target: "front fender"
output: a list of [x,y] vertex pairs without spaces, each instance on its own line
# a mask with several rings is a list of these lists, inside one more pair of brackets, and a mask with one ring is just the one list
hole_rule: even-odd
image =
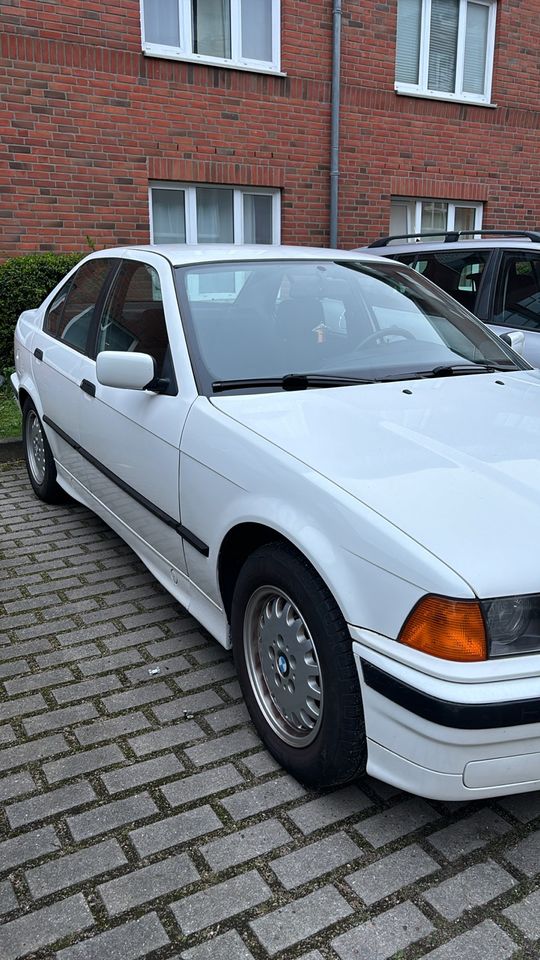
[[239,524],[256,523],[269,527],[293,544],[314,566],[334,596],[347,622],[395,638],[407,614],[422,595],[430,591],[465,598],[474,596],[468,585],[450,568],[393,525],[327,479],[235,421],[220,414],[205,398],[199,398],[191,409],[182,440],[180,475],[181,518],[183,524],[210,547],[207,559],[186,544],[186,558],[191,579],[216,603],[222,604],[217,573],[220,547],[228,533]]

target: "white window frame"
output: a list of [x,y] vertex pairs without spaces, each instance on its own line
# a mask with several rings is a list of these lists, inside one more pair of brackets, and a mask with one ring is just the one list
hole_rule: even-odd
[[270,61],[255,60],[241,56],[241,0],[230,0],[231,8],[231,58],[222,58],[193,53],[192,18],[192,9],[191,0],[177,0],[179,7],[180,46],[151,43],[145,39],[144,8],[144,0],[140,0],[140,10],[142,49],[145,54],[155,57],[188,61],[235,69],[268,73],[280,73],[281,29],[281,0],[272,0],[272,16],[271,20],[272,40],[272,57]]
[[[491,95],[497,8],[497,0],[460,0],[456,62],[456,83],[454,92],[440,91],[432,89],[428,86],[431,13],[432,0],[422,0],[418,84],[413,84],[395,80],[395,89],[398,94],[410,95],[434,99],[495,106],[491,101]],[[463,91],[464,60],[466,33],[467,5],[471,1],[489,8],[489,14],[486,49],[486,64],[483,95]]]
[[[483,215],[483,202],[448,200],[444,198],[429,198],[413,199],[405,197],[392,196],[391,205],[395,203],[405,205],[406,209],[407,225],[406,234],[417,234],[422,232],[422,210],[423,204],[433,202],[446,203],[448,207],[446,229],[440,233],[454,231],[456,209],[464,207],[475,210],[474,230],[481,230]],[[414,239],[408,242],[415,243]]]
[[186,244],[195,244],[199,242],[197,238],[197,210],[196,189],[205,187],[233,191],[233,227],[234,245],[244,245],[244,218],[243,195],[266,195],[272,197],[272,245],[279,245],[281,241],[281,191],[272,188],[250,187],[237,187],[233,185],[206,183],[189,183],[165,181],[152,181],[149,186],[149,216],[151,243],[155,242],[154,237],[152,192],[153,188],[184,192],[184,200]]

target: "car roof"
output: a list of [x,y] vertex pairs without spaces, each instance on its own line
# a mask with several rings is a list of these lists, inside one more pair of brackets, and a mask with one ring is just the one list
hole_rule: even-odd
[[368,247],[359,248],[354,252],[362,254],[376,251],[379,256],[390,257],[401,253],[415,254],[425,252],[448,252],[458,250],[505,249],[531,251],[529,250],[540,251],[540,244],[526,239],[479,239],[477,240],[462,240],[454,242],[420,242],[390,243],[384,246],[372,248]]
[[179,243],[177,244],[156,244],[119,247],[100,250],[95,256],[121,256],[127,253],[151,253],[163,256],[174,266],[186,266],[206,263],[285,260],[318,260],[322,259],[335,260],[382,260],[378,252],[366,250],[358,251],[349,251],[327,248],[290,246],[284,245],[254,245],[212,244],[200,245]]

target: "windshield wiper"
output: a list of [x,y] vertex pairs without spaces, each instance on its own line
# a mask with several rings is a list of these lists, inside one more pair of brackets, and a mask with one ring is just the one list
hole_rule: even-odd
[[518,369],[515,364],[507,365],[503,363],[496,364],[484,363],[472,363],[470,364],[445,364],[434,367],[432,370],[425,371],[421,376],[432,377],[446,377],[455,375],[489,373],[499,372]]
[[287,391],[305,390],[311,387],[330,387],[363,384],[370,384],[378,381],[373,378],[355,378],[333,375],[311,374],[299,374],[291,373],[282,377],[237,379],[212,382],[212,388],[215,393],[238,389],[254,387],[277,387]]

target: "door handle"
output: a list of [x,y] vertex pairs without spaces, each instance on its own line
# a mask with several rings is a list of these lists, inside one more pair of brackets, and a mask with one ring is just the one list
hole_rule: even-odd
[[86,379],[83,379],[80,384],[80,389],[91,397],[95,397],[95,385]]
[[34,351],[34,357],[40,361],[44,360],[43,359],[43,352],[40,348],[36,348]]

